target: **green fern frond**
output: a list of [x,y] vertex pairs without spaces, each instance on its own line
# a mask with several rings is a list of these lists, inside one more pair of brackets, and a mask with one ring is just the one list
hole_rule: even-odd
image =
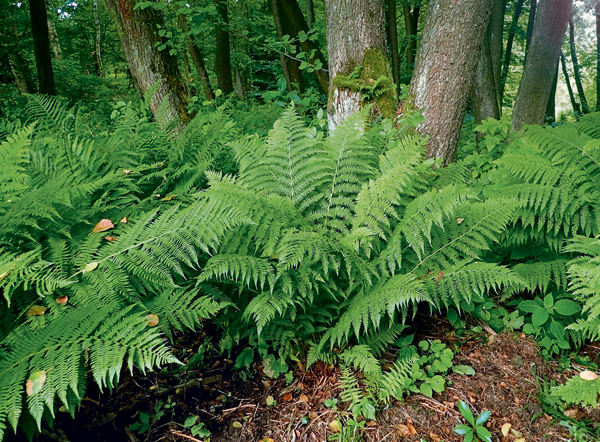
[[276,315],[283,316],[285,311],[290,307],[293,306],[293,300],[288,296],[279,292],[269,293],[271,292],[263,292],[253,298],[244,311],[243,318],[248,321],[251,317],[255,321],[258,335],[260,336],[261,332],[266,325],[276,317]]
[[578,125],[578,129],[580,133],[586,134],[592,138],[596,139],[600,139],[600,112],[595,112],[582,116]]
[[408,326],[404,324],[393,324],[388,328],[380,328],[379,330],[371,331],[366,336],[359,338],[359,344],[367,345],[375,356],[378,357],[393,343],[394,343],[399,336]]
[[263,290],[267,284],[272,291],[275,284],[276,276],[274,267],[268,260],[247,255],[231,254],[219,254],[209,259],[204,268],[198,280],[201,282],[213,279],[234,281],[245,287]]
[[372,352],[371,348],[366,345],[355,345],[346,350],[339,356],[346,366],[352,366],[356,369],[360,370],[368,376],[378,378],[382,373],[379,361]]
[[5,140],[0,143],[0,164],[2,164],[2,170],[0,174],[0,214],[4,213],[9,207],[27,188],[27,174],[25,173],[25,164],[28,158],[28,147],[30,143],[30,139],[33,129],[33,124],[8,136]]
[[73,114],[67,111],[66,102],[58,97],[38,94],[27,95],[28,100],[27,109],[27,114],[30,121],[37,121],[38,126],[42,131],[51,130],[55,131],[64,129],[73,118]]
[[582,379],[578,375],[568,380],[566,384],[552,387],[550,393],[553,396],[565,402],[569,405],[574,405],[591,406],[595,407],[599,404],[600,388],[600,379],[596,379],[591,381]]
[[387,316],[393,322],[396,312],[400,311],[405,318],[408,307],[414,306],[418,303],[424,301],[432,302],[423,282],[411,274],[404,274],[394,276],[383,283],[354,297],[352,301],[337,323],[324,334],[320,345],[324,345],[329,341],[331,347],[347,341],[352,331],[358,339],[361,335],[361,330],[367,331],[373,329],[377,330],[382,320]]
[[567,288],[567,269],[566,265],[569,260],[556,257],[558,258],[548,261],[530,262],[518,264],[512,267],[512,271],[516,273],[525,283],[527,288],[532,292],[538,290],[542,293],[546,293],[551,283],[558,289],[563,290]]
[[341,375],[339,378],[340,390],[340,398],[342,402],[347,403],[350,410],[361,403],[367,396],[361,389],[357,378],[351,370],[347,367],[343,367]]
[[387,402],[392,398],[400,401],[404,395],[414,391],[414,381],[412,378],[412,367],[414,363],[414,356],[400,356],[398,358],[389,372],[384,373],[380,380],[379,379],[377,394],[380,399]]

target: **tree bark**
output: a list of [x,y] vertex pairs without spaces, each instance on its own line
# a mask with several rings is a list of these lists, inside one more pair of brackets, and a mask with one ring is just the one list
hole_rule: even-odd
[[518,22],[523,8],[524,0],[518,0],[509,31],[508,35],[507,40],[506,50],[504,56],[504,61],[501,75],[500,86],[500,95],[501,103],[503,102],[504,92],[509,70],[510,65],[510,61],[512,53],[512,48],[516,31],[518,27]]
[[530,46],[535,19],[536,12],[537,6],[537,0],[531,0],[531,4],[528,22],[526,38],[526,47],[525,51],[526,57]]
[[577,56],[576,49],[574,29],[573,21],[569,19],[569,28],[570,46],[571,58],[573,65],[573,69],[576,86],[580,100],[582,113],[586,114],[590,112],[589,106],[586,98],[582,83],[581,78]]
[[565,78],[567,88],[569,96],[574,113],[577,119],[578,119],[581,114],[581,109],[575,97],[572,89],[568,72],[564,55],[562,51],[560,53],[560,58],[562,69],[563,74]]
[[544,123],[547,124],[553,124],[556,120],[556,94],[558,79],[558,63],[556,69],[553,82],[549,99],[546,107]]
[[251,89],[250,80],[250,55],[248,37],[249,32],[248,7],[248,2],[244,1],[232,2],[232,8],[230,12],[230,20],[229,25],[232,30],[232,54],[235,89],[238,99],[245,100],[247,92]]
[[408,0],[403,0],[403,5],[406,35],[406,41],[405,56],[408,73],[407,78],[407,85],[410,81],[414,68],[417,46],[418,23],[420,15],[420,6],[414,6],[412,10]]
[[[327,38],[329,58],[330,78],[328,109],[329,128],[332,130],[351,114],[357,111],[366,103],[375,103],[371,112],[381,114],[388,118],[394,118],[397,108],[396,96],[391,80],[392,76],[387,55],[384,0],[326,0],[327,30]],[[375,81],[383,76],[390,80],[375,85]],[[373,99],[374,91],[368,92],[371,87],[378,87],[377,97]]]
[[215,97],[204,62],[204,58],[202,52],[195,42],[190,32],[186,17],[182,14],[178,14],[178,23],[181,29],[186,36],[189,52],[193,63],[196,68],[202,84],[205,95],[208,100],[214,100]]
[[41,94],[56,95],[56,89],[52,64],[52,59],[46,9],[46,5],[44,0],[30,0],[29,5],[35,54],[39,85],[39,90]]
[[163,18],[160,12],[151,7],[135,9],[136,0],[106,0],[107,7],[112,10],[120,28],[119,36],[134,84],[141,94],[145,95],[156,83],[160,82],[150,100],[149,106],[159,125],[163,128],[174,126],[176,131],[180,131],[188,123],[191,118],[187,111],[188,98],[180,81],[181,77],[176,58],[166,50],[160,51],[156,48],[161,44],[166,44],[165,40],[157,35],[157,26],[164,23]]
[[56,60],[62,60],[62,52],[58,36],[54,22],[51,15],[52,15],[48,3],[46,3],[47,19],[48,30],[50,43],[52,51]]
[[500,68],[502,44],[502,29],[504,13],[505,0],[492,0],[492,9],[489,24],[488,22],[487,33],[481,46],[476,68],[474,81],[472,98],[475,121],[478,125],[482,121],[488,118],[494,118],[499,119],[501,115],[500,90]]
[[426,153],[428,158],[442,158],[444,165],[453,160],[468,99],[474,80],[474,73],[482,42],[485,37],[493,0],[465,0],[453,2],[430,0],[427,15],[409,94],[409,105],[414,108],[422,109],[425,120],[417,129],[419,133],[430,136]]
[[[307,56],[308,61],[314,66],[319,61],[323,68],[314,71],[317,82],[324,93],[328,93],[329,83],[329,76],[327,70],[328,66],[317,42],[310,39],[303,41],[297,39],[296,42]],[[284,16],[284,27],[287,26],[289,31],[288,34],[296,38],[300,32],[309,33],[309,27],[299,6],[296,0],[281,0],[280,6]]]
[[313,27],[315,23],[315,18],[314,5],[313,0],[306,0],[305,3],[306,8],[307,12],[307,24],[309,28]]
[[388,43],[390,47],[390,51],[392,64],[392,70],[394,83],[399,87],[400,83],[400,63],[398,49],[397,23],[396,14],[396,0],[385,0],[386,6],[386,26]]
[[102,59],[101,46],[101,30],[98,11],[98,0],[94,0],[94,18],[96,31],[95,36],[95,51],[97,68],[98,76],[103,77],[105,76]]
[[[294,90],[294,84],[296,84],[300,93],[304,92],[304,84],[301,70],[299,69],[300,63],[297,59],[291,57],[284,53],[280,53],[280,60],[285,79],[286,79],[288,91]],[[287,17],[283,9],[282,0],[271,0],[272,11],[278,37],[281,41],[285,35],[292,35]]]
[[525,62],[523,74],[513,112],[512,124],[515,131],[519,131],[524,124],[543,124],[544,115],[552,87],[553,79],[557,66],[561,46],[566,29],[567,23],[571,16],[573,0],[544,0],[538,9],[530,46]]
[[217,77],[217,81],[218,87],[223,93],[228,94],[234,91],[232,79],[232,73],[230,49],[230,43],[229,32],[227,31],[228,21],[228,7],[227,0],[213,0],[219,13],[220,21],[216,26],[216,55],[215,70]]

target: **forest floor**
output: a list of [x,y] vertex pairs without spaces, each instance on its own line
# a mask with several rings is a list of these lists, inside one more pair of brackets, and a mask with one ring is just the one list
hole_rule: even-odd
[[[46,430],[34,440],[136,442],[159,441],[262,442],[299,442],[337,440],[352,441],[339,437],[333,439],[332,420],[346,420],[343,404],[338,401],[337,410],[327,407],[324,401],[338,397],[338,369],[318,362],[306,371],[299,365],[293,369],[293,379],[267,380],[257,364],[244,376],[233,369],[233,360],[214,356],[206,359],[203,370],[183,372],[165,371],[132,377],[124,372],[118,388],[111,394],[101,393],[91,386],[74,421],[65,413],[57,417],[53,431]],[[431,398],[419,394],[411,396],[403,402],[396,401],[379,413],[376,421],[367,421],[360,431],[362,440],[370,442],[417,441],[462,441],[451,429],[464,421],[457,407],[457,400],[468,401],[478,413],[488,409],[492,414],[486,425],[495,441],[514,442],[574,440],[566,427],[543,410],[540,401],[540,386],[553,380],[562,383],[577,372],[572,367],[563,371],[559,362],[543,360],[536,342],[518,333],[504,333],[497,335],[481,333],[459,338],[452,333],[442,319],[435,319],[430,330],[416,334],[418,339],[440,339],[450,347],[458,349],[453,363],[472,366],[476,374],[472,376],[451,373],[447,376],[446,391]],[[176,337],[176,354],[183,362],[193,355],[208,337],[202,333]],[[577,421],[589,419],[592,426],[600,424],[600,408],[570,408],[565,414]],[[600,363],[600,343],[588,344],[580,354],[588,356],[592,362]],[[211,431],[210,439],[197,432],[195,437],[184,423],[189,416],[198,416],[197,429]],[[146,420],[148,427],[132,431],[131,425]],[[511,423],[511,431],[507,437],[502,436],[501,427]]]

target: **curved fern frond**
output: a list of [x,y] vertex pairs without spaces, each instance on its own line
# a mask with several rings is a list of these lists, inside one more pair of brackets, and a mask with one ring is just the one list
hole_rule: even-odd
[[512,271],[517,274],[525,282],[527,289],[533,292],[538,290],[542,293],[546,293],[552,283],[558,290],[565,290],[567,286],[567,266],[568,260],[557,256],[556,259],[536,262],[530,262],[518,264],[512,267]]
[[271,292],[275,286],[276,276],[274,266],[268,260],[247,255],[231,254],[221,254],[211,257],[205,265],[203,271],[198,279],[200,282],[212,279],[223,280],[231,280],[249,288],[264,290],[265,285],[269,285]]
[[346,350],[339,356],[346,366],[352,366],[356,369],[360,370],[368,376],[373,376],[377,378],[381,375],[382,372],[380,362],[374,355],[370,347],[366,345],[355,345]]
[[600,139],[600,112],[594,112],[581,117],[578,127],[579,132],[586,134],[595,139]]
[[30,125],[8,136],[5,140],[0,143],[0,164],[2,164],[2,171],[0,174],[0,214],[4,213],[8,208],[28,187],[27,182],[28,175],[25,172],[25,164],[28,158],[28,147],[30,143],[30,139],[33,129],[33,125]]
[[392,398],[399,400],[407,393],[414,391],[414,381],[412,377],[412,367],[414,363],[415,356],[399,356],[390,371],[385,373],[379,381],[377,393],[379,398],[384,401],[388,401]]

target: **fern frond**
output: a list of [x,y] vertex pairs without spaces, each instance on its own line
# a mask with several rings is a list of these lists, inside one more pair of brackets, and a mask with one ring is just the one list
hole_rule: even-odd
[[596,139],[600,139],[600,112],[595,112],[582,116],[578,125],[578,129],[580,133],[586,134],[592,138]]
[[386,350],[388,346],[395,342],[398,337],[408,326],[404,324],[393,324],[388,328],[382,328],[378,330],[372,331],[365,336],[360,338],[358,343],[366,345],[370,348],[373,354],[378,357]]
[[243,318],[248,321],[251,317],[255,321],[259,337],[264,327],[278,315],[283,316],[286,309],[293,306],[293,300],[288,296],[279,292],[269,293],[271,292],[263,292],[253,298],[244,311]]
[[553,396],[565,402],[569,405],[574,405],[591,406],[595,407],[599,404],[600,388],[600,379],[597,379],[590,381],[582,379],[578,376],[575,376],[567,381],[566,384],[552,387],[550,393]]
[[366,345],[355,345],[346,350],[339,356],[346,366],[352,366],[356,369],[360,370],[368,376],[372,376],[377,378],[382,374],[380,362],[374,355],[370,347]]
[[379,382],[377,394],[380,399],[387,402],[392,398],[400,401],[404,395],[414,391],[414,381],[412,378],[412,368],[415,356],[399,356],[391,370],[383,374],[383,375]]
[[30,139],[33,129],[33,124],[8,136],[5,140],[0,143],[0,164],[2,164],[2,170],[0,173],[0,214],[4,213],[8,208],[28,187],[27,178],[24,167],[28,158],[28,147],[30,143]]
[[73,119],[73,114],[67,111],[66,102],[57,96],[52,96],[37,94],[27,95],[28,100],[27,109],[27,114],[30,121],[37,121],[38,127],[42,130],[52,130],[54,131],[64,129],[68,122]]
[[339,378],[340,390],[340,398],[342,402],[349,404],[347,408],[351,409],[358,405],[367,397],[360,387],[357,378],[351,370],[347,367],[343,367],[341,375]]
[[512,269],[525,283],[527,288],[532,292],[538,290],[542,293],[546,293],[551,283],[554,284],[557,289],[562,290],[566,289],[567,285],[567,269],[566,265],[568,260],[556,257],[556,259],[545,261],[523,263],[515,265]]
[[212,279],[223,280],[232,280],[246,287],[263,290],[267,282],[272,292],[275,284],[276,276],[274,267],[268,260],[252,256],[235,254],[220,254],[209,259],[204,268],[198,280],[201,282]]

